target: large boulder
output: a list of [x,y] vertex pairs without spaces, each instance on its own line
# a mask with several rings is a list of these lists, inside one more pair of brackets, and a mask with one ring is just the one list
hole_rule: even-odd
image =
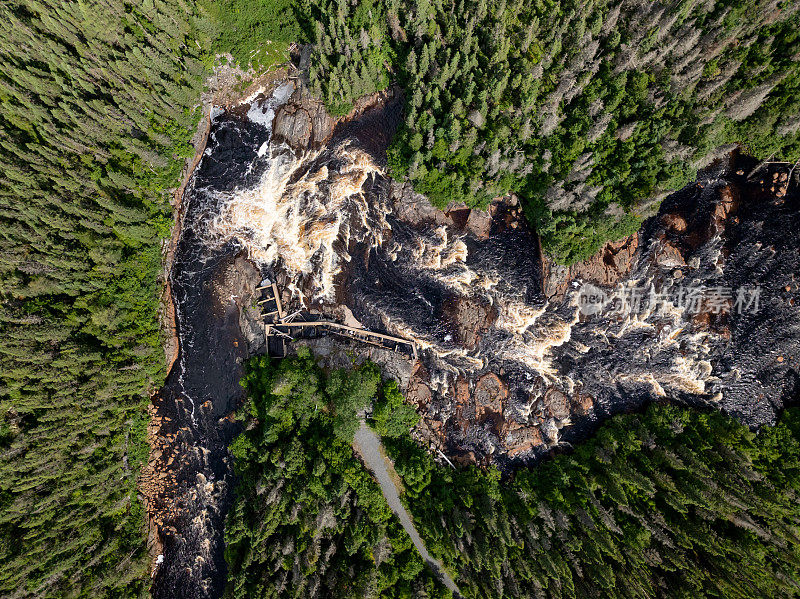
[[475,298],[458,296],[450,299],[443,304],[443,315],[445,319],[451,326],[459,344],[469,349],[474,349],[481,337],[497,320],[498,312],[496,308],[483,298]]
[[504,382],[494,373],[487,373],[478,380],[473,391],[473,398],[475,402],[476,416],[479,422],[483,421],[492,416],[502,417],[504,403],[508,395],[508,388]]
[[303,87],[299,86],[287,102],[278,108],[273,123],[273,139],[279,142],[284,142],[296,150],[304,150],[321,147],[331,136],[335,127],[340,120],[329,115],[322,102],[312,97],[310,93]]

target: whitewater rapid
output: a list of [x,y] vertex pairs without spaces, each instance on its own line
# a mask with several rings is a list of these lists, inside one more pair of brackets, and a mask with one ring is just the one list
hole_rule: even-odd
[[[367,180],[383,173],[367,153],[345,142],[328,152],[323,162],[320,151],[295,152],[285,143],[259,153],[259,159],[264,159],[265,168],[256,187],[216,193],[219,213],[211,219],[208,228],[208,244],[218,247],[233,241],[246,250],[248,256],[260,266],[267,268],[280,267],[297,283],[291,287],[293,295],[304,307],[317,300],[330,301],[335,297],[334,282],[348,256],[346,249],[352,238],[373,247],[381,245],[383,231],[389,227],[384,218],[389,208],[384,205],[369,205],[364,186]],[[309,297],[301,291],[302,286],[309,290]]]
[[[428,298],[423,293],[418,300],[432,313],[437,311],[430,299],[446,295],[476,298],[497,310],[498,317],[484,343],[473,349],[460,347],[446,327],[415,321],[415,315],[392,309],[393,296],[378,293],[363,279],[349,292],[355,303],[352,308],[391,333],[413,340],[425,356],[438,392],[449,394],[453,375],[467,375],[497,364],[524,372],[526,380],[540,378],[568,393],[574,388],[574,380],[560,372],[553,359],[558,349],[571,343],[578,348],[582,342],[573,339],[573,330],[580,318],[580,289],[571,288],[564,302],[553,306],[540,297],[531,299],[536,273],[513,273],[511,280],[495,262],[475,260],[468,245],[469,235],[443,225],[430,229],[393,229],[393,208],[386,194],[372,193],[366,184],[387,175],[371,156],[346,140],[331,147],[312,151],[293,151],[285,142],[259,149],[257,161],[263,162],[262,174],[254,186],[237,186],[231,191],[209,191],[217,211],[207,220],[206,241],[215,248],[233,243],[264,269],[282,269],[292,282],[289,289],[301,309],[314,304],[335,306],[343,268],[352,260],[351,251],[366,252],[384,264],[385,270],[372,285],[381,285],[380,276],[407,281],[406,294],[415,294],[417,283],[424,280],[436,290]],[[609,384],[638,382],[651,386],[659,397],[674,392],[703,393],[710,374],[707,361],[695,359],[703,354],[703,335],[687,335],[679,328],[684,315],[680,306],[664,304],[645,313],[629,313],[620,321],[601,320],[593,334],[620,341],[637,328],[660,326],[673,332],[648,344],[648,354],[663,353],[683,343],[692,349],[688,356],[673,351],[659,369],[646,373],[610,373]],[[516,391],[532,393],[534,382]],[[522,249],[497,245],[503,253]],[[643,279],[635,279],[629,285],[643,285]]]
[[[758,388],[757,362],[745,340],[736,340],[735,327],[760,320],[761,315],[735,314],[724,305],[725,318],[693,312],[680,298],[687,288],[712,289],[732,283],[732,271],[726,268],[723,229],[708,224],[728,180],[714,174],[701,186],[689,186],[669,200],[706,229],[694,233],[701,243],[685,247],[681,256],[664,239],[672,234],[657,219],[642,230],[637,261],[615,287],[599,290],[610,298],[645,297],[623,310],[611,301],[587,310],[585,281],[575,280],[557,297],[545,297],[537,238],[511,202],[501,199],[494,203],[492,225],[479,231],[453,216],[418,207],[427,201],[388,179],[385,154],[367,141],[387,122],[378,110],[351,124],[322,147],[292,149],[285,141],[255,142],[248,138],[253,127],[264,127],[264,111],[251,108],[244,119],[229,115],[221,126],[236,131],[237,139],[210,154],[220,160],[220,174],[197,189],[205,213],[201,234],[208,247],[247,254],[271,280],[280,272],[291,297],[286,311],[311,310],[332,317],[343,304],[364,327],[413,340],[421,358],[415,386],[430,389],[430,395],[411,396],[447,451],[499,456],[513,449],[529,456],[575,438],[612,413],[665,398],[742,412]],[[756,425],[774,418],[780,385],[776,383],[771,401],[747,408]],[[750,374],[733,380],[735,365],[726,357],[733,343],[741,343]],[[759,227],[743,232],[763,236]]]

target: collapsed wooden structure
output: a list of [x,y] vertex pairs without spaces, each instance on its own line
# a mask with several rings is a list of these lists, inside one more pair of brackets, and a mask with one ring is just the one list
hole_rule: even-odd
[[293,329],[311,329],[315,332],[322,329],[329,333],[385,349],[396,351],[403,349],[410,350],[415,361],[418,357],[416,344],[412,341],[399,337],[342,324],[332,321],[315,321],[309,320],[299,321],[293,320],[299,315],[300,311],[287,315],[284,311],[276,282],[265,282],[255,290],[264,292],[264,297],[257,302],[262,311],[261,316],[268,345],[271,335],[280,338],[283,356],[286,356],[286,339],[291,341],[295,338],[290,334]]

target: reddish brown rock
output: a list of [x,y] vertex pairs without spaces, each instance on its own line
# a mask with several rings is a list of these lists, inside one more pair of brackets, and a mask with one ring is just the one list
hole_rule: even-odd
[[725,338],[730,338],[729,313],[732,303],[729,302],[718,312],[710,310],[706,307],[692,316],[691,322],[695,330],[710,331]]
[[571,281],[579,280],[603,287],[613,287],[629,273],[634,263],[639,244],[638,233],[619,240],[608,243],[597,253],[590,258],[567,267],[555,264],[547,257],[543,256],[543,292],[549,298],[559,301],[564,297]]
[[409,402],[419,409],[430,404],[431,398],[431,391],[429,385],[429,374],[422,364],[417,362],[410,377],[406,393],[406,397]]
[[729,184],[724,187],[719,192],[720,198],[716,205],[712,216],[714,223],[717,227],[723,226],[728,217],[737,210],[739,202],[739,194],[737,189]]
[[492,414],[501,415],[503,410],[503,404],[508,395],[508,389],[504,382],[494,373],[487,373],[480,378],[476,384],[473,396],[475,402],[476,416],[479,421]]
[[459,228],[465,228],[472,210],[467,207],[462,207],[458,206],[450,209],[446,212],[446,216],[450,219],[453,225]]
[[456,401],[458,405],[466,405],[470,403],[470,399],[469,384],[463,376],[459,376],[455,382],[456,397]]
[[568,417],[570,412],[569,410],[568,399],[566,395],[556,388],[551,388],[545,393],[544,400],[544,404],[546,412],[549,416],[559,419],[563,419]]
[[469,450],[468,452],[461,454],[453,456],[452,461],[459,465],[464,466],[477,464],[477,461],[475,453]]
[[513,457],[519,454],[544,445],[539,427],[537,426],[527,426],[518,428],[509,432],[506,437],[507,456]]
[[682,215],[675,213],[667,214],[662,216],[662,222],[666,228],[676,233],[682,233],[686,231],[688,226],[686,219]]
[[479,211],[474,209],[469,211],[469,215],[466,222],[466,228],[471,232],[479,239],[485,239],[489,237],[492,224],[492,213],[485,211]]
[[470,394],[468,382],[463,377],[459,377],[455,383],[456,406],[455,413],[455,419],[458,426],[460,427],[462,434],[466,433],[467,429],[475,421],[475,407]]
[[654,257],[655,261],[659,264],[666,267],[673,268],[686,265],[686,263],[681,250],[669,241],[664,240],[658,247],[655,252]]
[[766,179],[761,179],[759,182],[763,190],[769,194],[782,199],[786,194],[788,190],[788,172],[773,172],[771,176],[767,176]]
[[590,413],[593,408],[593,404],[594,400],[591,396],[582,394],[577,391],[572,399],[572,412],[579,416],[584,416]]
[[443,316],[451,324],[458,343],[469,349],[474,349],[481,337],[494,323],[497,319],[498,315],[497,309],[484,299],[478,298],[455,297],[445,302],[443,308]]

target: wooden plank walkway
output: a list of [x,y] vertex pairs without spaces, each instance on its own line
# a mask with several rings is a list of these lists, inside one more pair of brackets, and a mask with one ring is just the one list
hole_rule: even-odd
[[[286,355],[285,346],[285,340],[295,340],[288,331],[282,330],[278,327],[286,327],[287,329],[320,328],[328,329],[331,333],[385,349],[392,349],[385,345],[391,343],[395,344],[394,351],[397,351],[397,345],[407,346],[411,349],[414,359],[418,359],[417,348],[414,342],[404,338],[376,332],[331,321],[294,321],[293,319],[302,312],[298,310],[289,315],[285,315],[278,288],[275,282],[270,282],[255,289],[264,292],[264,298],[256,302],[260,309],[270,311],[261,313],[266,338],[268,343],[270,336],[275,336],[281,339],[284,355]],[[275,303],[274,310],[265,306],[271,302]]]
[[381,343],[376,343],[374,339],[406,345],[411,348],[415,359],[417,359],[417,351],[415,343],[407,339],[363,329],[357,328],[331,321],[299,321],[295,322],[285,322],[273,324],[273,327],[277,326],[296,327],[322,327],[346,332],[348,337],[361,341],[384,347]]
[[269,284],[260,286],[256,288],[256,291],[260,291],[271,290],[273,295],[264,297],[256,302],[258,306],[262,307],[271,302],[275,302],[275,309],[268,312],[262,312],[261,317],[263,318],[277,314],[280,321],[284,318],[283,308],[278,289],[276,283],[273,282]]

